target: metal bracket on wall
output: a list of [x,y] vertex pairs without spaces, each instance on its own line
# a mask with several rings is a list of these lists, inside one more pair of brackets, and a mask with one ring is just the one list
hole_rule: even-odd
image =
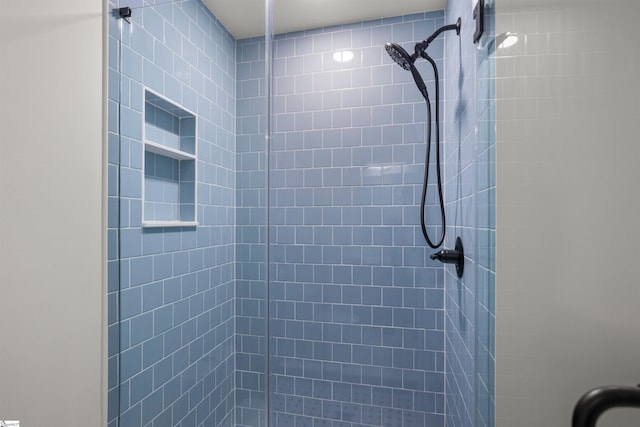
[[473,13],[473,18],[476,22],[476,28],[473,37],[473,44],[477,43],[480,39],[484,30],[484,0],[478,0],[474,8]]
[[129,19],[132,15],[132,11],[130,7],[123,7],[118,9],[118,13],[119,17],[123,19],[128,23],[130,23]]

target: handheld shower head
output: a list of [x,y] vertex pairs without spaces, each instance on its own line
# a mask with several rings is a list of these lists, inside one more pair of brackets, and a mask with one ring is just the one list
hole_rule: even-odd
[[[459,36],[462,19],[458,18],[455,24],[444,26],[435,31],[429,38],[416,44],[412,55],[399,45],[395,43],[385,43],[385,49],[394,61],[404,69],[411,72],[415,83],[425,100],[427,108],[427,145],[421,205],[421,226],[423,234],[428,245],[433,248],[441,246],[444,241],[446,228],[446,222],[441,177],[440,154],[439,103],[439,83],[436,62],[425,52],[431,42],[443,32],[454,30]],[[426,196],[428,184],[429,164],[431,141],[431,104],[425,83],[414,63],[419,56],[427,60],[433,68],[435,83],[435,109],[436,145],[436,162],[437,184],[442,226],[440,238],[436,243],[432,242],[427,232],[425,221]]]
[[387,52],[396,63],[406,70],[411,72],[415,82],[419,90],[425,99],[428,99],[428,95],[425,83],[417,69],[414,65],[417,55],[409,55],[406,50],[396,43],[386,43],[385,48]]
[[387,52],[393,60],[405,70],[410,71],[411,68],[416,59],[409,55],[407,51],[398,44],[394,43],[386,43],[385,48]]

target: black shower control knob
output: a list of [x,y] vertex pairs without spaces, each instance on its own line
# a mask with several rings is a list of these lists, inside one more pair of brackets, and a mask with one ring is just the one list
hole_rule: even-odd
[[463,276],[464,268],[464,251],[461,238],[457,236],[456,241],[455,249],[453,250],[444,249],[429,256],[433,260],[438,260],[446,264],[455,264],[457,276],[461,278]]
[[442,250],[436,253],[435,253],[430,256],[433,260],[437,259],[443,263],[457,263],[460,258],[460,253],[455,250]]

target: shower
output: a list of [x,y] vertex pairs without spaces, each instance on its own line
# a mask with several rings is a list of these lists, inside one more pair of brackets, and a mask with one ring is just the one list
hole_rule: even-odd
[[[459,17],[455,24],[443,26],[434,32],[431,36],[415,45],[413,54],[409,54],[406,50],[396,43],[386,43],[385,49],[394,61],[404,69],[411,72],[417,87],[424,98],[427,108],[427,141],[423,185],[421,199],[421,208],[420,213],[422,233],[428,245],[434,249],[440,247],[444,242],[446,230],[446,222],[442,187],[440,154],[439,99],[439,81],[437,65],[433,59],[426,53],[426,49],[434,39],[443,32],[453,30],[459,35],[462,21]],[[431,147],[431,132],[432,114],[431,103],[427,89],[423,79],[414,64],[418,57],[422,57],[430,63],[433,69],[435,82],[435,99],[436,159],[435,163],[436,169],[437,187],[441,219],[441,233],[435,244],[430,238],[426,229],[425,220],[425,210],[429,171],[429,163]]]

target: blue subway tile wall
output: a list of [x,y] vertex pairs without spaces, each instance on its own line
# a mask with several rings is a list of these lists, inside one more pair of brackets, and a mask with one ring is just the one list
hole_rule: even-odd
[[236,281],[235,311],[236,319],[235,344],[236,348],[235,399],[235,426],[259,427],[265,424],[265,345],[266,325],[265,321],[266,251],[266,197],[265,108],[265,38],[252,38],[238,41],[236,47],[237,78],[236,87]]
[[[111,16],[109,26],[109,269],[109,426],[233,426],[235,355],[234,351],[235,171],[235,40],[199,0],[174,3],[154,2],[155,6],[125,4],[134,8],[130,24]],[[142,229],[143,143],[142,139],[144,92],[145,86],[196,114],[198,124],[184,123],[188,127],[197,129],[197,136],[183,131],[184,140],[176,139],[167,132],[159,135],[167,145],[178,144],[182,150],[191,152],[195,136],[197,143],[197,227]],[[178,167],[170,165],[161,172],[148,170],[148,174],[172,183],[177,181]],[[179,189],[163,186],[160,194],[146,194],[164,201]],[[150,166],[164,158],[146,158]],[[162,123],[167,130],[183,124]],[[157,126],[162,121],[150,121]]]
[[[446,55],[447,74],[453,77],[448,83],[445,90],[446,98],[445,123],[449,124],[445,139],[446,211],[449,216],[450,229],[446,244],[450,247],[457,236],[461,236],[465,249],[465,275],[460,280],[451,269],[447,269],[446,282],[446,389],[447,425],[454,427],[474,427],[473,420],[475,408],[474,383],[474,359],[476,326],[474,305],[477,261],[475,250],[476,236],[475,229],[476,223],[473,211],[475,203],[473,181],[476,165],[474,161],[476,147],[475,132],[476,97],[473,79],[459,76],[475,76],[475,47],[470,41],[473,25],[470,8],[459,1],[448,4],[445,15],[449,21],[462,17],[462,26],[459,37],[447,33],[446,44],[452,55]],[[454,216],[459,208],[463,215]]]
[[[393,63],[384,50],[384,43],[395,40],[410,49],[414,41],[424,39],[443,23],[443,12],[432,12],[275,36],[274,45],[273,137],[271,142],[270,177],[271,360],[272,420],[278,426],[317,425],[350,426],[444,426],[444,302],[443,269],[431,260],[419,227],[419,204],[425,151],[426,107],[409,74]],[[238,133],[252,133],[260,121],[239,119]],[[342,64],[332,59],[335,51],[352,50],[353,60]],[[442,67],[443,43],[434,43],[429,52]],[[433,76],[422,62],[418,65],[433,92]],[[435,201],[430,188],[429,219]],[[435,219],[429,223],[430,232],[437,232]],[[247,88],[256,88],[248,78]]]
[[471,43],[475,25],[468,2],[459,0],[449,0],[445,12],[446,22],[451,23],[461,16],[462,26],[460,37],[447,33],[445,47],[445,64],[448,81],[446,85],[445,116],[446,135],[445,140],[446,209],[451,227],[445,245],[453,247],[456,236],[462,236],[466,255],[464,277],[458,280],[454,268],[446,267],[445,285],[446,313],[446,413],[447,425],[453,427],[493,427],[495,346],[493,340],[495,266],[494,262],[495,244],[495,129],[494,49],[493,1],[485,1],[485,32],[479,44]]

